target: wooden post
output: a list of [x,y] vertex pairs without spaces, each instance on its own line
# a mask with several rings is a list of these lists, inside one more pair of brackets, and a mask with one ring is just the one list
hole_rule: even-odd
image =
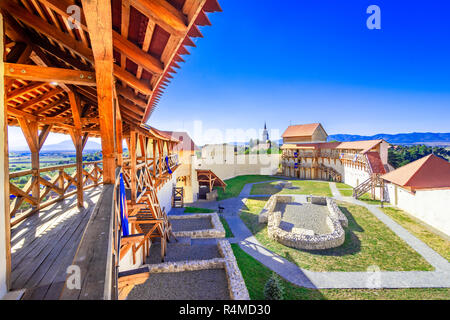
[[136,135],[137,135],[136,131],[132,130],[131,129],[130,134],[129,154],[130,156],[130,165],[131,187],[131,203],[134,204],[136,203],[136,165],[137,161],[136,152],[136,146],[137,142]]
[[123,166],[123,135],[122,120],[120,110],[118,103],[116,98],[116,106],[115,104],[116,110],[116,137],[117,157],[117,163],[119,166]]
[[[83,143],[82,134],[80,129],[74,129],[70,131],[70,132],[76,151],[76,175],[77,197],[77,204],[79,208],[83,207],[84,198],[83,189],[83,168],[82,164],[83,160],[82,159]],[[87,135],[86,137],[85,139],[87,139]]]
[[113,89],[114,85],[113,66],[113,54],[112,23],[111,2],[106,0],[82,0],[83,9],[90,37],[93,55],[94,55],[96,76],[98,107],[101,136],[103,161],[103,180],[104,184],[115,184],[115,179],[116,157],[114,123],[114,112]]
[[33,185],[32,190],[32,194],[33,198],[37,201],[36,209],[39,209],[40,203],[40,195],[39,172],[39,147],[38,124],[36,121],[29,121],[21,117],[17,117],[17,119],[24,135],[31,153],[31,169],[33,170],[32,177],[32,181]]
[[0,166],[0,181],[4,181],[0,185],[0,194],[3,199],[0,206],[0,292],[0,297],[9,290],[10,286],[11,263],[10,232],[10,220],[9,207],[10,203],[9,198],[9,167],[7,125],[7,109],[5,105],[6,97],[4,71],[4,62],[6,54],[4,48],[4,30],[3,17],[0,11],[0,77],[1,81],[0,90]]

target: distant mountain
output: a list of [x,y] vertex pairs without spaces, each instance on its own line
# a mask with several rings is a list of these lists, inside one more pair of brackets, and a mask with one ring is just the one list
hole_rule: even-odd
[[[75,148],[72,141],[70,140],[66,140],[56,144],[46,145],[42,146],[41,152],[75,152]],[[101,146],[99,143],[92,141],[88,140],[85,147],[83,151],[101,151]],[[15,148],[14,146],[10,144],[9,147],[10,151],[26,151],[30,150],[26,147],[23,147],[23,146]]]
[[410,145],[415,144],[438,145],[450,145],[450,133],[430,133],[432,132],[420,133],[415,132],[413,133],[385,134],[378,134],[370,136],[355,135],[345,134],[337,134],[328,136],[328,141],[332,141],[334,140],[344,142],[348,141],[369,140],[383,139],[388,142],[392,144],[399,144]]

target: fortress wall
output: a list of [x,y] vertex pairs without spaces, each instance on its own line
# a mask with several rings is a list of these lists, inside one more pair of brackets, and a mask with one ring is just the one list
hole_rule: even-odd
[[405,211],[434,228],[450,236],[450,211],[448,207],[450,203],[450,189],[438,190],[417,190],[414,194],[399,186],[392,184],[388,184],[387,187],[389,195],[390,203]]
[[217,176],[223,180],[229,179],[241,175],[275,175],[277,172],[281,157],[278,153],[273,155],[264,155],[260,156],[256,155],[236,155],[232,157],[228,157],[224,160],[204,158],[200,159],[193,159],[193,168],[198,169],[208,169],[213,171]]

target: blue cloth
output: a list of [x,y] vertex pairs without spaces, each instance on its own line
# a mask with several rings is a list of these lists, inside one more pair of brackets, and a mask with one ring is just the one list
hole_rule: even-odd
[[123,178],[123,174],[121,172],[120,177],[120,202],[121,218],[122,236],[127,236],[130,234],[129,229],[128,215],[126,201],[126,195],[124,182]]
[[167,155],[166,158],[165,158],[168,170],[168,173],[171,174],[172,174],[172,171],[169,164],[169,158]]

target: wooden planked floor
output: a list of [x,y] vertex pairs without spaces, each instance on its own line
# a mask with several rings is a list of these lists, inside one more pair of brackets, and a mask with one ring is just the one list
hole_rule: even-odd
[[11,259],[12,265],[11,280],[12,290],[27,289],[22,299],[58,299],[60,293],[65,281],[67,267],[71,264],[90,216],[99,198],[102,186],[85,191],[84,196],[85,208],[78,209],[75,195],[44,209],[15,226],[11,229]]

